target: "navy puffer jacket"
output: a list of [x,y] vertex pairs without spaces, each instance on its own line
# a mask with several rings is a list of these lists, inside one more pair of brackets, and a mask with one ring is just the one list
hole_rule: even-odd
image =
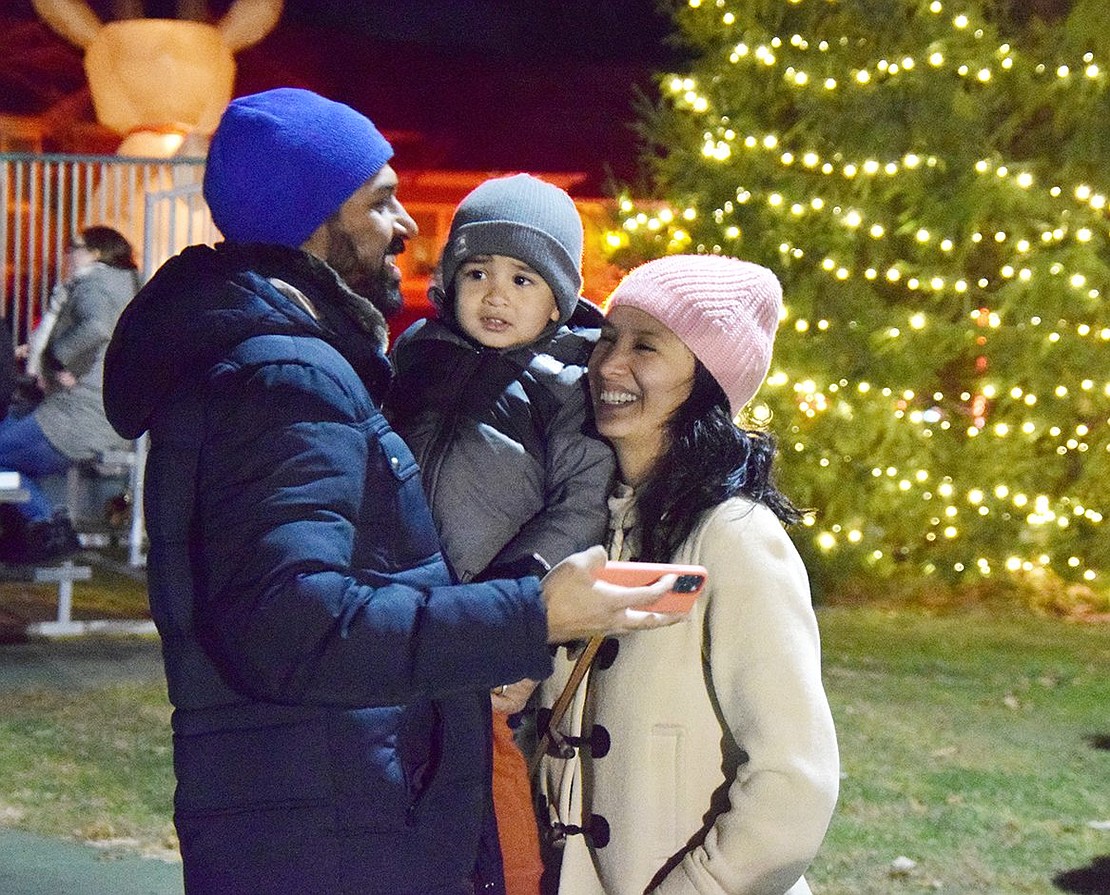
[[389,383],[380,316],[343,286],[328,266],[299,250],[225,243],[215,249],[193,246],[166,264],[124,312],[107,353],[104,398],[109,420],[128,439],[150,431],[145,507],[150,543],[149,584],[152,613],[161,634],[173,717],[177,822],[188,892],[468,893],[489,797],[489,689],[497,684],[550,673],[545,617],[536,579],[463,586],[453,583],[442,560],[413,457],[374,404]]

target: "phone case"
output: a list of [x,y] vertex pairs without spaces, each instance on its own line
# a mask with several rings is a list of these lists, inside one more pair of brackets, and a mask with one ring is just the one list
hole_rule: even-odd
[[673,574],[678,576],[673,588],[656,602],[642,608],[648,611],[688,613],[704,586],[709,573],[703,566],[682,564],[608,561],[599,576],[604,580],[624,586],[640,586],[652,584],[664,575]]

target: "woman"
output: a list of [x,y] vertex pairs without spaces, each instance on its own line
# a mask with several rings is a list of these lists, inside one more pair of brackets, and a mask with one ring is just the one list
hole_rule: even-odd
[[[835,732],[820,676],[819,638],[804,566],[781,525],[801,515],[769,480],[774,444],[767,435],[737,429],[732,419],[752,399],[766,375],[781,305],[781,287],[773,274],[758,265],[720,256],[672,256],[642,265],[625,278],[610,297],[605,326],[589,362],[589,380],[598,429],[616,451],[621,483],[610,501],[610,559],[699,563],[708,569],[708,582],[686,622],[667,629],[623,636],[602,649],[566,716],[562,733],[591,741],[568,760],[546,756],[540,779],[561,848],[559,892],[571,895],[631,895],[635,893],[810,893],[803,874],[822,842],[837,797],[839,769]],[[544,687],[545,705],[553,703],[569,673],[569,660]],[[608,733],[609,749],[597,748]]]
[[[52,505],[35,479],[65,472],[72,463],[127,445],[108,424],[102,404],[103,358],[118,317],[137,290],[138,277],[131,246],[119,232],[106,226],[91,226],[72,239],[66,249],[64,295],[52,297],[50,313],[54,316],[39,358],[33,362],[44,397],[30,414],[8,414],[0,421],[0,469],[20,472],[30,498],[4,515],[4,530],[0,538],[0,560],[33,563],[51,561],[75,551],[79,545],[71,524],[64,514],[55,516]],[[29,360],[39,352],[21,345],[20,354]]]

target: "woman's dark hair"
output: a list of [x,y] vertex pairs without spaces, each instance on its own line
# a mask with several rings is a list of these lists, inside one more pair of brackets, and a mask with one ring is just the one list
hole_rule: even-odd
[[797,523],[802,517],[801,511],[772,483],[771,469],[776,447],[773,437],[765,432],[741,429],[734,423],[724,391],[700,361],[696,362],[692,392],[667,422],[667,446],[652,468],[646,486],[636,495],[641,528],[641,560],[666,562],[689,535],[704,511],[739,494],[769,507],[784,524]]
[[98,260],[109,266],[126,270],[136,270],[137,266],[134,259],[132,246],[124,236],[114,229],[104,226],[89,226],[82,231],[82,238],[87,248],[98,253]]

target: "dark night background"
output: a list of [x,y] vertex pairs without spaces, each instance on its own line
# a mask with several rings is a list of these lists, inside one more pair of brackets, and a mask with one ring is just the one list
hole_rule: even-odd
[[[400,165],[478,171],[582,172],[587,177],[576,190],[579,195],[603,195],[608,179],[638,184],[637,98],[655,97],[655,73],[682,68],[682,52],[667,38],[673,28],[667,11],[677,4],[646,0],[287,0],[281,23],[263,42],[238,54],[237,95],[282,85],[304,86],[354,106],[371,117],[397,145]],[[0,114],[35,115],[85,122],[84,136],[96,135],[79,52],[39,22],[29,0],[0,0]],[[1012,0],[1004,5],[1014,19],[1057,18],[1070,7],[1070,0]],[[150,17],[174,17],[179,4],[173,0],[149,0],[137,4]],[[185,0],[197,8],[208,7],[211,19],[224,14],[231,0]],[[90,6],[107,22],[121,0],[90,0]],[[113,151],[112,135],[100,134],[100,151]]]
[[[652,0],[570,0],[558,2],[503,0],[408,0],[404,2],[347,2],[343,0],[288,0],[281,22],[265,40],[237,55],[237,95],[282,85],[305,86],[364,111],[391,136],[403,165],[470,170],[520,170],[580,172],[588,176],[576,192],[599,195],[610,175],[627,183],[636,179],[636,97],[654,95],[654,72],[667,69],[681,59],[667,40],[671,22]],[[93,121],[79,52],[39,22],[29,0],[3,0],[0,8],[0,113],[39,114],[52,110]],[[173,17],[177,6],[172,1],[142,3],[147,16]],[[111,0],[91,0],[89,6],[106,21],[114,17]],[[228,0],[208,3],[213,18],[228,9]]]

